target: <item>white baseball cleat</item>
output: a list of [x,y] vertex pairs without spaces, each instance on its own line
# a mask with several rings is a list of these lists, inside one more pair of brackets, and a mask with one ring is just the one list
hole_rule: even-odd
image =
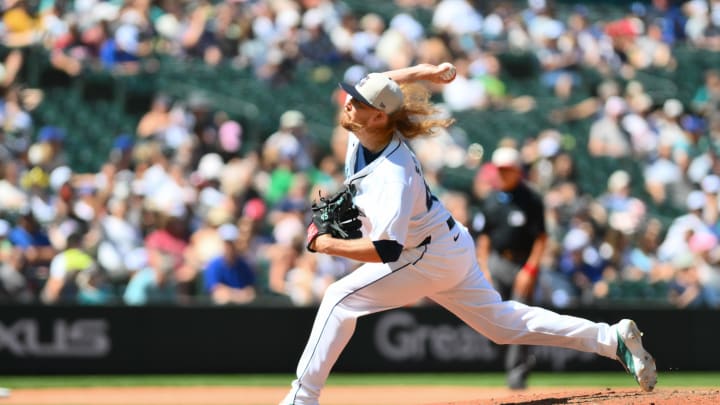
[[655,360],[643,347],[641,338],[642,334],[633,320],[624,319],[616,324],[616,328],[618,339],[618,345],[616,353],[618,359],[629,373],[633,375],[643,391],[649,392],[653,390],[657,382],[657,374]]

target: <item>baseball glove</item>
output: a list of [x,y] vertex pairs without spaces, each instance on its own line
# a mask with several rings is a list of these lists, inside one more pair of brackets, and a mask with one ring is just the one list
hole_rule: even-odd
[[356,239],[362,237],[360,216],[361,215],[357,207],[352,200],[352,193],[347,187],[339,192],[327,197],[320,197],[320,201],[312,203],[312,222],[308,228],[307,235],[307,249],[312,252],[316,251],[310,247],[315,238],[323,234],[329,234],[335,238],[348,239]]

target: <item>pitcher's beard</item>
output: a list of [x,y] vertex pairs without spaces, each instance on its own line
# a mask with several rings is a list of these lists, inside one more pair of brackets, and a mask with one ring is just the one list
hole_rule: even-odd
[[362,125],[359,124],[351,121],[347,116],[343,115],[341,115],[340,120],[340,125],[345,129],[351,132],[357,132],[358,130],[362,129]]

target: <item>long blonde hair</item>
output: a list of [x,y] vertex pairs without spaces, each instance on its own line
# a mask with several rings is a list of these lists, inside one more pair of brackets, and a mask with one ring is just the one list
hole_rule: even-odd
[[405,138],[410,139],[423,135],[433,135],[433,129],[438,127],[447,128],[456,121],[452,118],[440,118],[440,109],[430,102],[430,91],[424,86],[417,83],[408,83],[399,85],[404,95],[404,102],[402,107],[396,112],[389,116],[388,127],[393,127],[403,134]]

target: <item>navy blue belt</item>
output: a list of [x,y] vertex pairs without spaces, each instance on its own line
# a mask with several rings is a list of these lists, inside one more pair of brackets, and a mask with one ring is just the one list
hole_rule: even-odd
[[[451,216],[450,215],[446,221],[447,227],[448,225],[448,230],[452,230],[452,229],[456,224],[455,219]],[[431,235],[429,235],[416,247],[421,247],[426,245],[430,243],[431,241]]]

